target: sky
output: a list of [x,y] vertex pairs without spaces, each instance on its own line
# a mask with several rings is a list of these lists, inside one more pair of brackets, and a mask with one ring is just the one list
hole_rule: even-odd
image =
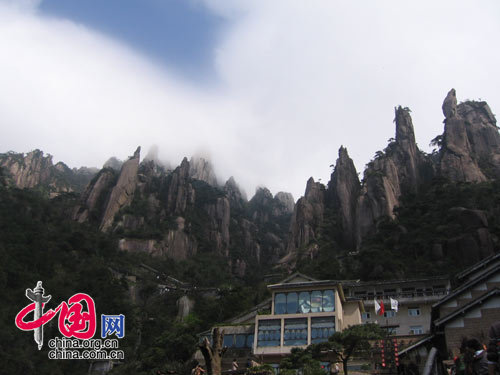
[[400,105],[411,108],[418,146],[428,153],[430,140],[443,132],[442,102],[450,88],[456,88],[458,100],[486,100],[495,114],[500,108],[500,2],[495,0],[474,2],[458,0],[409,2],[397,0],[365,1],[231,0],[0,0],[0,152],[40,149],[72,167],[100,167],[111,155],[124,160],[141,144],[143,158],[151,147],[158,146],[160,160],[176,167],[184,156],[200,155],[211,160],[221,184],[232,175],[251,198],[257,186],[266,186],[274,193],[287,190],[297,199],[303,194],[308,177],[327,184],[341,144],[347,148],[359,173],[394,134],[394,107]]

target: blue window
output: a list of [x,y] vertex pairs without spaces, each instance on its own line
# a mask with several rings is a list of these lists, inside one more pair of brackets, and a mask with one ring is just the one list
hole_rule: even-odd
[[285,319],[284,336],[284,345],[286,346],[307,345],[307,318],[302,318],[298,319]]
[[321,312],[322,306],[322,292],[320,291],[313,291],[311,294],[311,312]]
[[275,295],[275,304],[274,308],[275,310],[275,314],[285,314],[287,305],[286,304],[286,295],[283,293],[279,293]]
[[318,343],[328,341],[328,338],[335,333],[335,317],[316,317],[311,319],[311,343]]
[[286,313],[289,314],[293,314],[298,312],[298,297],[297,293],[293,292],[287,294],[287,309]]
[[272,346],[280,346],[281,330],[281,320],[273,319],[275,320],[260,320],[258,324],[258,337],[257,346],[261,347]]
[[252,348],[254,343],[254,336],[255,335],[251,334],[247,336],[246,343],[246,347]]
[[309,313],[311,309],[311,305],[310,294],[309,292],[301,292],[299,295],[299,303],[300,313]]
[[245,347],[246,341],[246,335],[244,334],[237,334],[236,336],[235,343],[235,347],[240,348],[241,348]]
[[299,293],[296,292],[280,293],[275,294],[274,307],[274,314],[278,315],[281,314],[289,314],[317,312],[335,312],[335,290],[317,290],[311,292],[307,291],[303,291]]
[[232,335],[224,335],[223,340],[223,346],[230,348],[230,347],[234,346],[234,336]]
[[335,311],[335,295],[333,290],[325,290],[323,293],[323,300],[322,307],[324,312],[331,312]]

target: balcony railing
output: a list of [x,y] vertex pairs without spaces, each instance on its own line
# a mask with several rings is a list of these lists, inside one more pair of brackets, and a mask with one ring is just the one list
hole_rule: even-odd
[[449,289],[441,291],[425,291],[405,292],[397,293],[369,295],[365,294],[361,295],[353,295],[349,297],[359,298],[363,300],[368,300],[366,301],[377,299],[377,300],[382,299],[390,299],[388,298],[399,299],[411,298],[422,297],[443,297],[449,294],[450,290]]

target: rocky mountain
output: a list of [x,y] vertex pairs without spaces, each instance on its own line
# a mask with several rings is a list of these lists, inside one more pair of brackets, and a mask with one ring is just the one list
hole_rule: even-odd
[[[325,185],[310,178],[306,184],[305,194],[295,203],[291,194],[280,192],[274,195],[264,187],[259,188],[249,201],[232,177],[220,186],[211,162],[200,157],[186,158],[175,168],[167,167],[158,161],[156,148],[141,162],[139,147],[125,163],[111,157],[100,171],[70,169],[62,163],[52,165],[52,157],[37,150],[24,154],[9,153],[0,155],[0,165],[4,183],[23,188],[39,188],[54,196],[64,192],[79,193],[78,203],[73,210],[72,218],[117,238],[119,250],[178,260],[211,254],[223,260],[234,274],[243,277],[248,274],[249,267],[260,267],[263,271],[279,265],[290,271],[300,266],[305,259],[313,263],[327,252],[330,259],[344,259],[377,246],[403,252],[412,248],[407,237],[423,219],[424,215],[431,215],[435,225],[427,230],[435,233],[419,245],[425,248],[428,259],[440,260],[448,254],[461,254],[460,259],[481,257],[498,249],[495,215],[500,212],[495,203],[473,202],[451,201],[433,211],[421,203],[447,191],[472,184],[472,196],[479,189],[491,188],[500,176],[500,137],[495,118],[486,102],[467,101],[457,105],[456,92],[452,89],[443,102],[444,132],[432,141],[439,149],[430,154],[420,151],[416,143],[410,109],[399,106],[395,110],[395,138],[367,164],[361,181],[346,148],[341,145],[329,182]],[[348,267],[363,267],[363,260]],[[408,207],[425,207],[410,212]]]
[[214,187],[218,186],[217,179],[212,165],[209,161],[201,157],[191,157],[189,165],[190,165],[189,174],[191,178],[203,181]]
[[36,188],[43,191],[51,197],[55,197],[61,193],[72,192],[81,192],[96,173],[98,169],[85,167],[71,169],[65,164],[61,162],[54,165],[50,154],[45,155],[41,150],[35,150],[26,154],[11,152],[0,154],[0,168],[7,184],[15,186],[21,189],[29,189]]
[[223,187],[219,186],[210,162],[202,158],[183,159],[180,165],[173,170],[166,169],[153,158],[140,162],[139,148],[130,159],[123,164],[119,172],[111,168],[105,168],[98,173],[85,190],[73,216],[74,220],[97,225],[101,231],[113,233],[119,237],[119,248],[124,251],[145,253],[158,257],[166,257],[178,260],[186,259],[200,253],[210,253],[224,257],[235,273],[243,277],[249,264],[269,263],[280,258],[285,253],[285,238],[294,201],[290,193],[279,192],[274,198],[267,189],[258,189],[254,197],[248,202],[233,178],[229,179]]
[[[384,220],[398,221],[398,210],[404,207],[403,199],[422,196],[437,183],[478,183],[496,180],[500,169],[500,135],[496,126],[496,120],[489,107],[485,102],[466,101],[457,105],[456,92],[452,89],[443,102],[444,124],[444,133],[432,141],[440,148],[436,153],[426,154],[417,148],[410,110],[400,106],[395,109],[395,136],[384,150],[377,152],[374,159],[367,164],[362,182],[358,178],[358,174],[346,148],[341,147],[331,178],[326,187],[310,178],[307,183],[305,195],[299,199],[294,209],[287,242],[287,253],[280,263],[295,266],[298,257],[313,258],[328,233],[328,246],[340,256],[350,251],[363,249],[365,239],[374,236],[379,232],[379,223]],[[493,251],[492,238],[487,225],[486,214],[472,209],[482,220],[475,220],[483,224],[465,226],[470,233],[463,233],[457,243],[436,244],[434,248],[438,254],[443,246],[451,252],[463,252],[464,247],[468,247],[470,252],[484,255]],[[464,208],[452,208],[450,212],[470,212]],[[463,220],[454,217],[458,226],[463,225]]]

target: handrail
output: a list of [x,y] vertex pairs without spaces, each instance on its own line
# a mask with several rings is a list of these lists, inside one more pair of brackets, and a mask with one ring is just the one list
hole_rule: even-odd
[[439,368],[437,360],[438,360],[438,352],[436,348],[432,347],[427,358],[427,360],[423,369],[422,375],[440,375]]

